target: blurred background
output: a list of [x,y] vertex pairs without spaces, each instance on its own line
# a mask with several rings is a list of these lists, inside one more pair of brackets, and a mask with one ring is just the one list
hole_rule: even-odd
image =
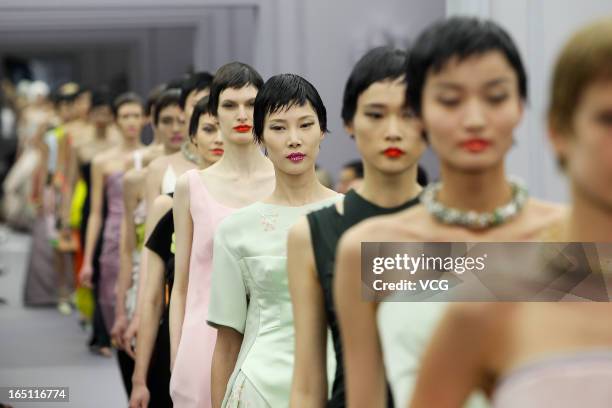
[[[612,2],[605,0],[386,0],[379,1],[349,0],[64,0],[51,2],[46,0],[0,0],[0,77],[16,84],[21,79],[41,79],[52,87],[68,80],[94,85],[104,83],[116,92],[130,89],[144,95],[156,84],[179,77],[186,72],[205,70],[213,72],[226,61],[239,60],[253,65],[265,77],[282,72],[293,72],[304,76],[318,88],[328,109],[330,134],[321,153],[319,164],[336,178],[343,164],[358,156],[356,150],[342,127],[340,116],[342,89],[354,62],[370,47],[387,44],[404,48],[428,23],[449,15],[468,14],[494,19],[508,29],[518,43],[529,71],[530,87],[529,110],[517,135],[517,143],[508,163],[510,172],[525,178],[534,196],[564,202],[566,192],[547,145],[543,116],[547,101],[547,88],[551,66],[559,47],[576,27],[596,17],[612,13]],[[434,155],[426,154],[421,163],[433,180],[438,175]]]
[[[436,20],[455,15],[471,15],[495,20],[509,31],[520,48],[529,76],[529,100],[522,123],[515,134],[516,142],[507,162],[508,172],[524,179],[534,197],[561,202],[567,201],[566,182],[557,167],[548,142],[545,119],[551,70],[559,48],[578,27],[598,17],[612,14],[612,0],[219,0],[0,0],[0,183],[15,160],[18,146],[16,96],[21,81],[43,81],[52,89],[70,80],[91,87],[106,85],[114,95],[131,89],[144,97],[157,85],[196,71],[215,72],[220,65],[237,60],[253,65],[265,78],[278,73],[290,72],[302,75],[317,87],[327,107],[330,133],[323,143],[318,163],[319,168],[328,172],[336,184],[344,165],[359,157],[357,150],[343,127],[340,117],[343,88],[354,63],[368,50],[376,46],[389,45],[406,49],[421,30]],[[10,232],[0,224],[0,385],[67,385],[72,387],[71,406],[126,406],[116,364],[90,355],[83,345],[84,335],[72,320],[65,319],[54,310],[34,310],[23,307],[22,297],[23,277],[31,241],[27,235]],[[429,150],[420,161],[432,181],[438,177],[436,157]]]

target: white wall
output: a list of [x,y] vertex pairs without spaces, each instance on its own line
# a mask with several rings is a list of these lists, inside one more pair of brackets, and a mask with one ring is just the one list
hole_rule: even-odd
[[612,15],[612,1],[603,0],[447,0],[448,15],[474,15],[495,20],[510,32],[519,47],[527,69],[529,78],[529,104],[521,126],[515,134],[517,143],[510,155],[507,164],[508,172],[517,175],[526,180],[533,195],[545,199],[562,202],[568,200],[567,181],[557,169],[550,145],[548,141],[545,117],[548,104],[551,74],[558,52],[570,35],[582,25],[594,19],[607,15]]
[[[324,143],[319,162],[335,176],[344,163],[358,156],[354,144],[344,131],[340,118],[342,92],[352,66],[365,51],[375,46],[391,43],[404,49],[408,39],[414,38],[423,27],[445,15],[445,0],[176,0],[170,3],[166,0],[65,0],[50,2],[46,0],[1,0],[0,5],[0,40],[11,33],[21,37],[45,30],[59,42],[67,42],[65,35],[72,35],[76,41],[85,42],[89,39],[87,33],[105,31],[109,38],[118,38],[123,32],[130,47],[129,76],[135,89],[143,93],[156,82],[166,80],[185,69],[187,54],[197,70],[204,69],[214,72],[220,65],[231,60],[240,60],[254,65],[264,77],[283,72],[293,72],[303,75],[317,87],[327,107],[329,127],[332,132]],[[435,170],[435,160],[426,160],[426,164]],[[91,37],[91,41],[103,43],[104,39]],[[134,30],[140,34],[126,35]]]
[[331,131],[323,145],[319,159],[320,165],[336,176],[344,163],[359,156],[353,142],[344,130],[340,117],[343,91],[345,83],[355,62],[370,48],[392,42],[404,49],[409,39],[414,39],[423,28],[434,20],[445,17],[445,4],[443,0],[388,0],[375,2],[368,0],[311,0],[297,2],[297,10],[300,14],[299,19],[297,42],[288,43],[284,50],[298,54],[293,65],[280,66],[288,71],[293,71],[303,75],[317,87],[326,105],[328,114],[328,126]]

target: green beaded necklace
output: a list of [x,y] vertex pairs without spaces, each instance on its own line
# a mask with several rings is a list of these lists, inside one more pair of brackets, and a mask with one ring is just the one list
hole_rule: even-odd
[[437,196],[442,186],[441,182],[433,183],[426,187],[420,196],[420,200],[430,214],[439,221],[445,224],[459,225],[471,229],[484,229],[500,225],[517,215],[522,209],[528,198],[528,191],[525,185],[518,179],[511,177],[508,181],[512,189],[512,198],[508,203],[496,208],[491,212],[485,213],[481,213],[474,211],[464,211],[453,208],[446,207],[437,200]]

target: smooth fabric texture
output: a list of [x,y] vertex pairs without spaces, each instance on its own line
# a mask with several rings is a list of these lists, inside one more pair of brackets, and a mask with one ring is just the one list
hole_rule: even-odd
[[[286,263],[286,242],[290,227],[301,217],[309,212],[338,201],[343,196],[339,195],[330,199],[300,207],[281,206],[258,202],[238,211],[226,219],[219,227],[214,243],[213,276],[208,321],[210,325],[231,327],[244,335],[243,341],[236,365],[227,387],[223,406],[227,405],[231,395],[240,395],[236,388],[242,385],[237,380],[242,373],[270,407],[288,407],[294,358],[294,326]],[[256,402],[240,400],[230,406],[237,406]],[[335,360],[333,354],[329,356],[330,368],[334,370]],[[328,378],[328,384],[332,385],[332,378]]]
[[115,289],[120,267],[120,235],[123,212],[124,212],[123,197],[123,172],[118,171],[107,175],[105,182],[105,190],[108,210],[103,234],[102,249],[99,261],[100,263],[100,281],[99,302],[107,331],[110,333],[114,323],[115,313],[115,304],[116,300]]
[[[387,301],[381,302],[378,308],[377,317],[378,331],[382,348],[386,374],[392,393],[396,407],[407,407],[413,394],[423,354],[436,328],[448,306],[446,302],[421,302],[395,301],[391,298]],[[482,408],[490,406],[482,393],[475,392],[463,408]]]
[[218,224],[235,210],[216,201],[208,192],[197,169],[192,169],[186,173],[189,181],[190,197],[190,211],[193,223],[193,234],[189,272],[189,281],[186,299],[185,312],[180,341],[171,377],[170,390],[175,407],[192,407],[207,408],[211,406],[210,378],[212,357],[216,340],[216,330],[205,324],[208,314],[212,262],[213,238]]
[[[313,251],[318,278],[323,290],[327,323],[332,335],[336,357],[338,362],[336,369],[332,391],[332,395],[327,404],[329,408],[340,408],[346,406],[346,402],[344,378],[344,370],[342,360],[342,348],[338,323],[335,309],[333,291],[333,282],[336,251],[339,240],[346,230],[358,223],[368,218],[380,215],[390,214],[410,207],[419,202],[418,197],[411,199],[399,206],[392,208],[386,208],[378,206],[366,200],[352,189],[347,192],[343,202],[343,214],[339,213],[335,205],[330,206],[308,214],[307,218],[309,226]],[[393,399],[389,396],[389,406],[393,407]]]
[[162,194],[169,194],[174,193],[175,188],[177,180],[177,178],[173,168],[171,164],[169,164],[164,173],[162,178],[161,191]]
[[551,357],[525,365],[509,373],[497,386],[493,395],[493,408],[537,408],[544,407],[567,408],[583,407],[588,408],[609,408],[612,404],[612,351],[596,352],[580,352],[565,356]]

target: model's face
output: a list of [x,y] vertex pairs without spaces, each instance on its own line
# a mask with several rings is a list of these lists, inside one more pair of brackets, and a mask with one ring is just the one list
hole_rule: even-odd
[[189,93],[186,99],[185,106],[185,115],[187,127],[193,113],[194,108],[198,101],[199,101],[210,93],[210,89],[208,88],[202,90],[195,90]]
[[337,184],[335,190],[339,193],[345,194],[351,188],[354,181],[358,179],[354,169],[349,167],[346,167],[341,170]]
[[97,106],[91,109],[90,114],[90,120],[94,126],[100,128],[104,128],[112,123],[112,111],[109,105],[102,105],[101,106]]
[[456,58],[451,59],[439,73],[429,72],[424,86],[422,100],[422,119],[432,147],[443,165],[464,172],[479,172],[503,164],[503,158],[513,144],[513,131],[521,119],[523,106],[520,96],[517,75],[500,51],[492,51],[479,55],[474,55],[460,61]]
[[82,118],[86,118],[91,109],[92,97],[90,92],[85,92],[79,95],[75,101],[75,107],[76,113],[75,111],[76,116]]
[[171,105],[163,108],[160,112],[157,127],[158,134],[166,149],[173,151],[178,151],[186,139],[186,131],[185,116],[181,108],[177,105]]
[[573,134],[564,136],[561,143],[556,143],[557,148],[566,160],[568,174],[575,186],[581,191],[596,200],[610,210],[612,210],[612,80],[594,82],[586,88],[580,100],[573,119]]
[[253,136],[252,132],[253,120],[253,111],[255,99],[258,89],[252,85],[248,85],[239,89],[231,88],[227,88],[222,91],[219,96],[218,113],[218,120],[222,134],[226,141],[235,144],[242,144],[253,143]]
[[291,175],[298,175],[314,169],[319,150],[320,144],[325,135],[321,130],[317,115],[311,104],[307,102],[302,106],[293,106],[287,110],[283,109],[267,115],[264,121],[263,140],[268,156],[274,165],[276,170]]
[[223,154],[223,140],[221,136],[221,132],[219,128],[217,119],[213,116],[208,114],[202,114],[199,118],[199,122],[197,132],[193,140],[194,143],[200,156],[207,165],[213,164],[221,158]]
[[119,128],[124,138],[124,139],[132,141],[139,139],[144,123],[144,112],[141,105],[137,103],[125,103],[119,107],[116,120]]
[[396,174],[406,171],[416,165],[427,145],[421,136],[422,128],[420,122],[413,115],[410,109],[404,107],[404,100],[406,89],[406,85],[403,79],[374,82],[363,92],[359,96],[357,102],[357,108],[351,125],[347,126],[347,131],[354,136],[359,151],[363,159],[364,165],[367,169],[375,169],[386,174]]
[[66,122],[72,119],[74,110],[73,108],[73,104],[68,102],[59,102],[57,109],[57,113],[60,119],[64,122]]

